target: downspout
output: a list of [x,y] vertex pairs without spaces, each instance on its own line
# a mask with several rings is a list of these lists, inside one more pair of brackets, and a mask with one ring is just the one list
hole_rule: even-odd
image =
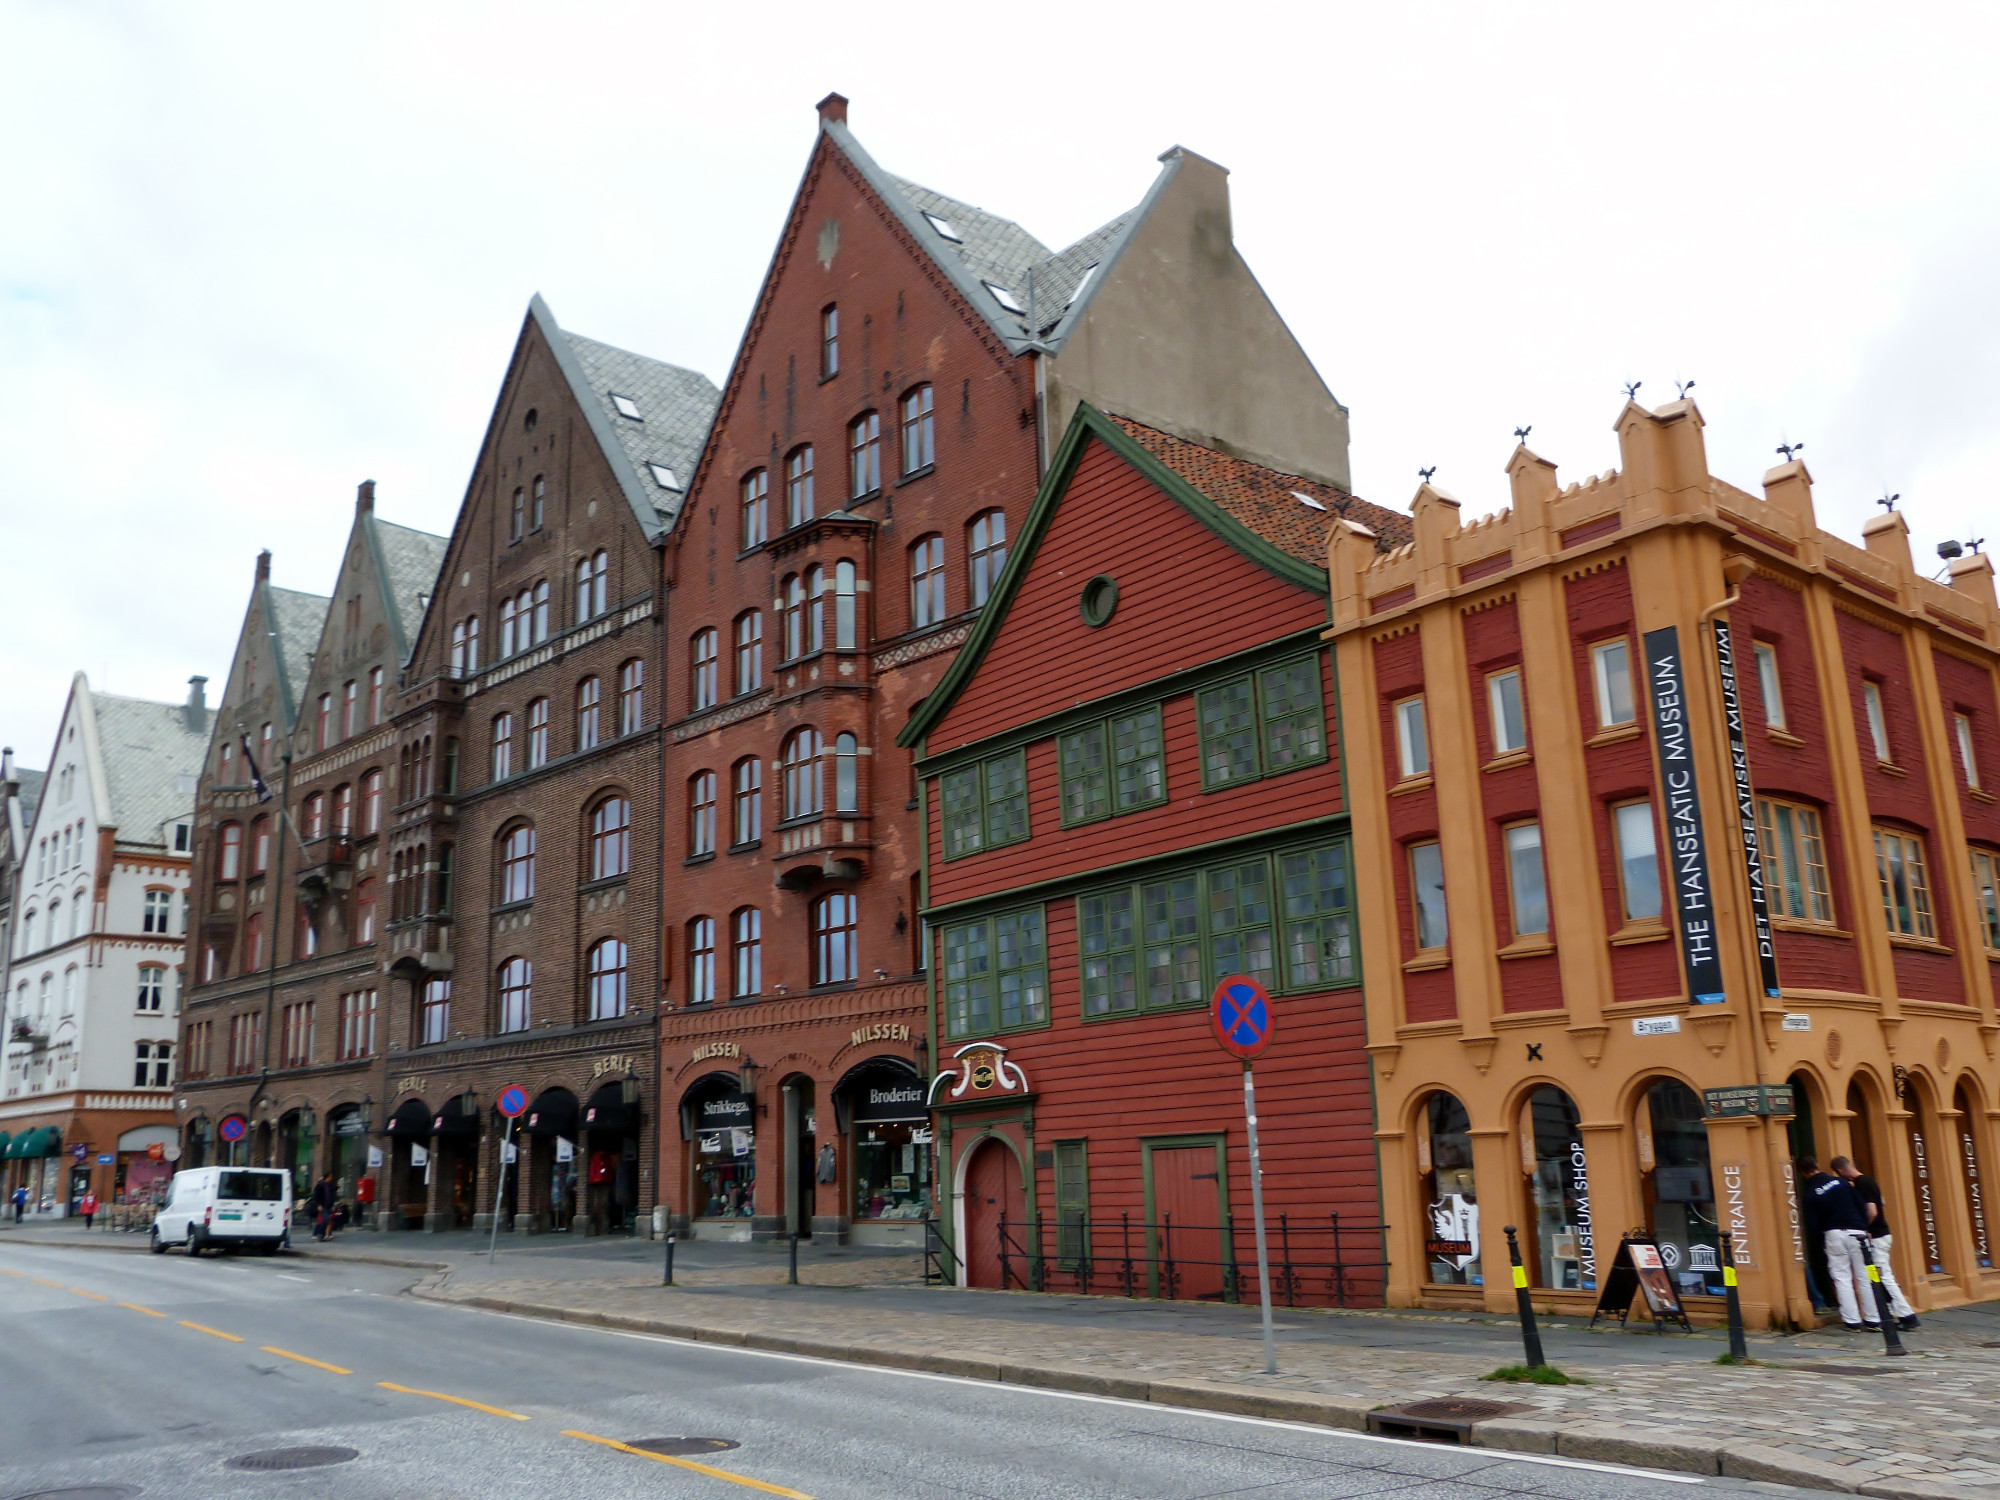
[[[268,923],[270,951],[267,961],[267,984],[261,1052],[261,1067],[257,1085],[250,1097],[248,1110],[252,1116],[267,1087],[270,1074],[270,1047],[275,998],[275,978],[280,935],[274,919]],[[267,908],[274,918],[279,896],[283,891],[285,851],[284,833],[289,824],[289,795],[293,757],[288,749],[283,755],[284,770],[281,782],[278,838],[270,890],[274,895]]]
[[[667,1195],[665,1111],[663,1105],[668,1078],[664,1052],[664,1015],[667,1005],[669,925],[662,910],[656,923],[655,982],[652,1012],[652,1056],[656,1077],[652,1100],[655,1136],[653,1171],[654,1208],[666,1206],[663,1236],[674,1233],[674,1211]],[[657,760],[662,773],[662,793],[657,800],[657,856],[653,866],[656,892],[663,896],[666,878],[668,802],[664,792],[668,738],[665,731],[666,664],[665,660],[666,616],[669,600],[667,569],[671,532],[661,536],[657,594],[658,606],[654,612],[660,725],[658,729]]]

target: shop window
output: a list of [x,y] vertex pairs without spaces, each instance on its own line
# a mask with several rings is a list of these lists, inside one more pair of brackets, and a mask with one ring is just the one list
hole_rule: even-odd
[[1448,947],[1449,931],[1440,842],[1433,840],[1410,845],[1408,854],[1413,906],[1415,910],[1417,946],[1423,952],[1442,951]]
[[1483,1285],[1479,1248],[1479,1217],[1469,1117],[1463,1104],[1451,1094],[1433,1094],[1425,1104],[1418,1137],[1418,1169],[1423,1179],[1429,1224],[1425,1250],[1432,1285]]
[[715,1000],[715,924],[713,918],[697,917],[687,924],[688,1004],[706,1004]]
[[694,1138],[694,1179],[691,1197],[693,1215],[702,1218],[749,1218],[753,1213],[756,1164],[753,1103],[731,1081],[712,1083],[689,1097],[684,1106]]
[[943,831],[944,857],[950,859],[1027,839],[1030,832],[1024,750],[1017,750],[948,772],[943,778]]
[[1765,723],[1770,727],[1782,731],[1787,727],[1776,647],[1770,642],[1758,641],[1753,647],[1757,676]]
[[1633,686],[1629,641],[1623,637],[1600,643],[1590,648],[1599,727],[1607,729],[1636,722],[1636,703]]
[[508,959],[499,970],[499,1030],[503,1033],[513,1033],[527,1030],[530,1024],[532,996],[532,965],[526,958]]
[[916,1075],[897,1069],[877,1068],[847,1086],[853,1139],[853,1217],[858,1220],[907,1220],[924,1218],[931,1212],[930,1148],[917,1140],[918,1133],[929,1133],[923,1083]]
[[943,928],[943,990],[947,1034],[955,1038],[1045,1024],[1048,1018],[1047,968],[1042,909],[1033,908]]
[[1978,921],[1982,931],[1986,948],[1993,953],[2000,953],[2000,854],[1974,848],[1970,853],[1974,882]]
[[1536,1089],[1523,1104],[1519,1132],[1523,1170],[1529,1174],[1532,1221],[1522,1247],[1524,1260],[1533,1270],[1536,1285],[1553,1290],[1596,1290],[1591,1200],[1579,1112],[1573,1100],[1559,1088],[1546,1086]]
[[590,1020],[599,1021],[623,1017],[627,1012],[628,949],[626,943],[614,938],[606,938],[593,945],[588,954],[588,1011]]
[[1550,925],[1541,830],[1537,821],[1508,826],[1503,832],[1507,863],[1513,932],[1516,938],[1547,933]]
[[732,971],[732,995],[740,999],[761,994],[762,982],[761,959],[761,912],[756,907],[743,907],[734,912],[731,919]]
[[1430,766],[1424,699],[1420,696],[1399,701],[1394,707],[1399,775],[1406,779],[1428,774]]
[[1320,659],[1317,653],[1201,690],[1196,694],[1204,789],[1228,785],[1325,759],[1326,743],[1320,693]]
[[857,897],[851,892],[835,891],[822,896],[812,904],[813,982],[815,986],[852,981],[858,976],[858,930]]
[[1612,808],[1613,831],[1616,843],[1623,914],[1625,922],[1658,921],[1663,913],[1655,821],[1650,800],[1622,803]]
[[1890,935],[1935,940],[1936,932],[1921,837],[1878,825],[1873,831],[1879,886]]
[[1160,707],[1156,703],[1062,735],[1058,743],[1063,823],[1069,826],[1163,802],[1166,795]]
[[1493,674],[1487,680],[1492,748],[1496,757],[1527,749],[1527,731],[1520,670],[1516,668]]
[[1766,897],[1773,917],[1830,924],[1834,919],[1819,812],[1810,806],[1761,797],[1755,803],[1765,874]]
[[1659,1245],[1662,1261],[1684,1295],[1723,1295],[1717,1214],[1702,1100],[1692,1089],[1675,1078],[1655,1081],[1642,1098],[1636,1122],[1648,1225]]
[[1863,694],[1865,717],[1870,734],[1875,758],[1884,764],[1892,762],[1891,747],[1882,695],[1879,684],[1871,679],[1863,682]]

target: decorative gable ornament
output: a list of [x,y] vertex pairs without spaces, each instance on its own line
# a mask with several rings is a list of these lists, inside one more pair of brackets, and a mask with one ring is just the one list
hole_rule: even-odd
[[988,1100],[1024,1096],[1030,1092],[1026,1075],[1020,1066],[1007,1058],[1007,1048],[991,1042],[976,1042],[959,1048],[953,1055],[951,1066],[933,1078],[926,1103],[928,1107],[984,1102]]

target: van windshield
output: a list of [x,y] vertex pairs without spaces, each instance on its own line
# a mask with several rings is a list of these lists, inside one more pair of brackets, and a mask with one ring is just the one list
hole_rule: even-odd
[[218,1199],[262,1201],[282,1201],[284,1177],[279,1171],[223,1171],[219,1180]]

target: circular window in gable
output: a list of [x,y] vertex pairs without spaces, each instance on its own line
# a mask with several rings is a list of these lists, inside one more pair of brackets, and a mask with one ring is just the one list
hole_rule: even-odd
[[1094,628],[1102,626],[1110,620],[1117,606],[1119,595],[1117,581],[1108,575],[1097,575],[1086,584],[1080,597],[1080,612],[1086,624]]

